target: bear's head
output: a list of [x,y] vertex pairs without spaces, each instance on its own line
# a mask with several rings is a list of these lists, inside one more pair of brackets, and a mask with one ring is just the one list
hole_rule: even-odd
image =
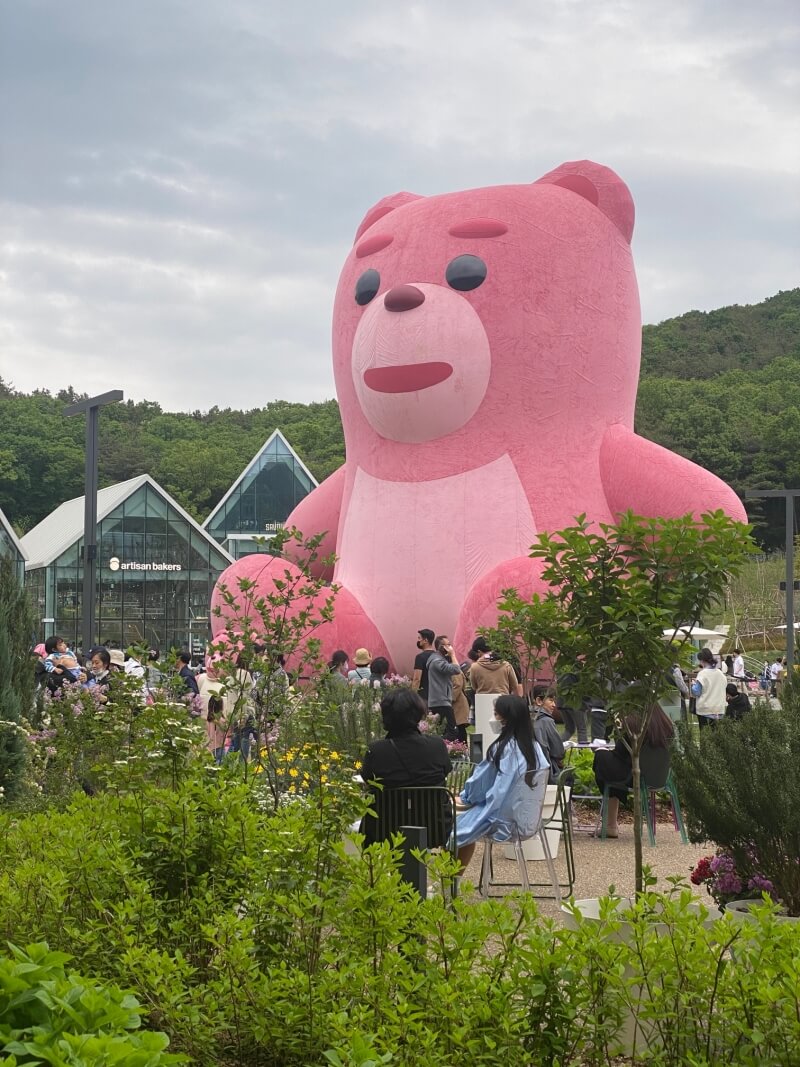
[[532,184],[484,188],[426,198],[400,192],[379,202],[365,216],[342,272],[335,300],[333,339],[335,378],[350,459],[369,469],[376,460],[384,477],[404,478],[424,465],[429,478],[439,477],[489,461],[528,438],[536,426],[557,440],[575,432],[600,432],[610,423],[632,424],[639,365],[641,326],[637,288],[630,247],[635,212],[629,190],[612,170],[584,161],[564,164]]

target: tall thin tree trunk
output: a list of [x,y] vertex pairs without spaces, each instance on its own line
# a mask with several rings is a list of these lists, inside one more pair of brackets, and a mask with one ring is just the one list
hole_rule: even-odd
[[641,743],[641,739],[637,738],[632,748],[632,780],[633,802],[634,830],[635,889],[636,895],[640,895],[643,891],[642,825],[642,801],[640,783],[640,763],[639,758]]

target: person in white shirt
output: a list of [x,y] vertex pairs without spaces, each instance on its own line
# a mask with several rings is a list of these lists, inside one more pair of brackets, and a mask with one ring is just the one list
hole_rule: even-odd
[[697,700],[695,710],[701,727],[710,725],[723,717],[726,710],[726,681],[724,673],[716,667],[713,653],[707,648],[702,648],[698,654],[700,668],[690,690]]
[[736,648],[734,652],[733,667],[732,675],[740,692],[745,692],[745,683],[746,673],[743,655],[741,648]]

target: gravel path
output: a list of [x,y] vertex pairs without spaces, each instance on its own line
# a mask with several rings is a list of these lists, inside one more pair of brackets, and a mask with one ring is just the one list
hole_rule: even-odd
[[[633,828],[631,823],[620,822],[618,839],[598,840],[582,829],[575,833],[574,846],[576,873],[575,898],[596,897],[605,894],[612,884],[619,895],[631,895],[634,890]],[[645,829],[643,845],[643,859],[658,880],[657,888],[666,890],[668,876],[678,876],[688,883],[689,875],[699,858],[713,850],[713,846],[684,844],[670,822],[658,824],[655,848],[650,847]],[[495,845],[493,854],[496,879],[504,881],[520,881],[516,860],[505,860],[503,845]],[[479,846],[466,873],[466,879],[478,886],[483,849]],[[532,862],[527,865],[531,881],[544,882],[548,878],[544,862]],[[559,912],[552,899],[540,898],[541,911],[556,916]],[[566,867],[562,847],[555,862],[557,873],[566,882]],[[703,888],[691,887],[698,897],[710,904],[710,899]],[[497,894],[511,890],[496,889]]]

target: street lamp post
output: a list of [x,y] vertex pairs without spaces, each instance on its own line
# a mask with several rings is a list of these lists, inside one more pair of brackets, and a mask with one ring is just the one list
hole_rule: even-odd
[[745,490],[745,499],[766,498],[785,498],[785,522],[786,592],[787,664],[787,677],[790,681],[793,677],[795,635],[794,624],[794,533],[795,501],[800,495],[800,489],[782,489],[778,490]]
[[82,607],[82,647],[85,655],[95,642],[96,614],[95,610],[97,553],[96,536],[97,518],[98,464],[98,422],[99,408],[123,400],[123,391],[113,390],[103,394],[82,400],[65,408],[63,413],[66,417],[86,413],[85,490]]

